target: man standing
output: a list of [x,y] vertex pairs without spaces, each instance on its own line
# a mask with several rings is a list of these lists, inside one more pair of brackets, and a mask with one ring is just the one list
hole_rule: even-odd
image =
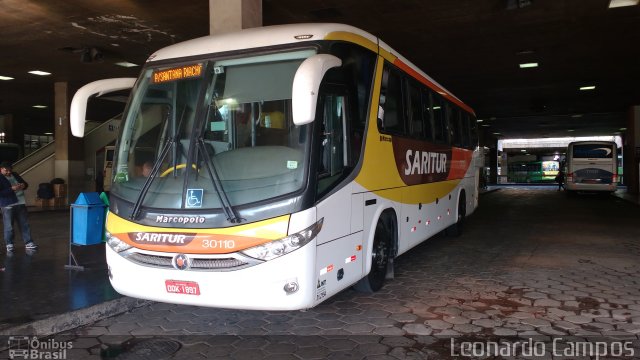
[[13,224],[15,220],[20,227],[22,238],[25,244],[25,249],[30,250],[36,250],[38,246],[32,240],[30,228],[27,217],[27,212],[24,191],[29,185],[16,173],[12,173],[12,163],[5,161],[0,164],[0,171],[2,175],[0,178],[0,206],[2,211],[4,230],[4,239],[6,243],[7,252],[10,253],[14,251],[14,231]]
[[556,180],[558,184],[558,191],[566,189],[564,184],[565,180],[565,175],[562,169],[560,169],[556,177]]

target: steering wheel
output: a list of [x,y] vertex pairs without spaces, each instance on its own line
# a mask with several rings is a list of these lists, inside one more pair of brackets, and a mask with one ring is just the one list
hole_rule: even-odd
[[[170,167],[164,171],[158,176],[160,177],[164,177],[170,173],[175,170],[180,170],[178,169],[186,168],[187,164],[186,163],[182,163],[174,166]],[[192,168],[196,170],[199,170],[194,163],[193,165],[192,163]]]

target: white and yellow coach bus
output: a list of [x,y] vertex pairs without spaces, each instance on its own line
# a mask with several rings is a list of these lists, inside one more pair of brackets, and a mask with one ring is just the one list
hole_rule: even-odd
[[96,93],[133,87],[116,146],[106,227],[108,268],[112,285],[120,294],[163,302],[230,308],[283,310],[311,308],[351,285],[365,291],[377,291],[393,273],[393,259],[439,232],[460,233],[464,218],[477,208],[479,167],[476,120],[470,108],[376,37],[355,27],[337,24],[298,24],[247,29],[236,33],[204,37],[169,46],[150,55],[138,79],[121,78],[96,81],[81,88],[72,100],[71,124],[74,135],[83,135],[87,99]]

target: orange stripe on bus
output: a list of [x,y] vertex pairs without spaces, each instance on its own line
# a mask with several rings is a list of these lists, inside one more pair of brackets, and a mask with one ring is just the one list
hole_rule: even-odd
[[465,104],[442,88],[438,86],[426,78],[409,66],[400,60],[401,59],[396,58],[392,63],[428,87],[442,95],[446,98],[462,108],[471,114],[475,114],[472,108]]
[[207,234],[196,234],[194,238],[189,243],[182,246],[172,245],[166,245],[136,242],[130,239],[129,233],[119,233],[117,234],[111,234],[122,241],[136,248],[151,251],[194,254],[221,254],[232,253],[273,241],[269,239],[233,235]]
[[451,166],[449,174],[447,180],[459,179],[463,178],[467,171],[472,161],[473,151],[471,150],[456,148],[452,148],[452,153]]

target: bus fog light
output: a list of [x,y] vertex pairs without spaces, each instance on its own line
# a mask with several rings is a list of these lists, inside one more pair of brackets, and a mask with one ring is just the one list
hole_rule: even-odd
[[297,282],[298,281],[288,281],[284,286],[284,290],[288,295],[296,292],[299,290],[299,286]]

